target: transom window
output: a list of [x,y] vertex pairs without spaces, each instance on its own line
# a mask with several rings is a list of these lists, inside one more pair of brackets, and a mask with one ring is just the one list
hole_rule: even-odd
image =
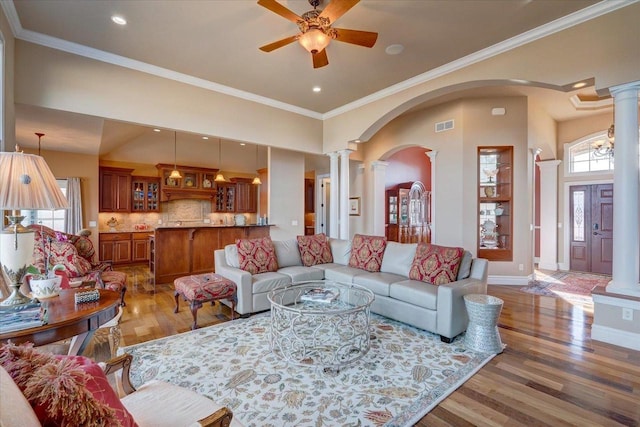
[[614,161],[613,152],[603,154],[599,154],[596,150],[599,144],[606,140],[607,136],[606,132],[602,132],[579,141],[570,145],[566,152],[568,156],[567,161],[570,174],[576,173],[605,172],[613,171],[614,167]]

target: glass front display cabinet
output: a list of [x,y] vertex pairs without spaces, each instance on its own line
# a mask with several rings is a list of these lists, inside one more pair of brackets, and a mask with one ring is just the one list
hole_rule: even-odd
[[478,257],[487,259],[491,261],[513,261],[513,237],[512,233],[513,227],[512,212],[513,204],[512,200],[513,192],[513,146],[495,146],[491,147],[478,147]]

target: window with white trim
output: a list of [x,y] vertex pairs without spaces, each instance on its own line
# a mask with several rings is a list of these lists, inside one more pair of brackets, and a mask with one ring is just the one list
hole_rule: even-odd
[[[33,225],[33,224],[46,226],[54,230],[60,231],[64,231],[65,227],[65,217],[67,210],[65,209],[59,209],[57,210],[22,210],[21,214],[25,216],[25,221],[23,221],[23,225]],[[56,181],[64,196],[66,197],[67,185],[67,179],[57,179]]]
[[607,139],[606,131],[585,138],[569,145],[566,151],[566,161],[569,167],[568,174],[585,173],[600,173],[613,171],[614,167],[614,162],[613,151],[602,155],[597,153],[596,149],[601,142]]

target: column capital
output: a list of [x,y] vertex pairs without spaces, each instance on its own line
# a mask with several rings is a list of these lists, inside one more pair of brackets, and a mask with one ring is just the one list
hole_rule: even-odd
[[552,167],[556,167],[563,161],[559,160],[546,160],[542,161],[536,161],[536,165],[537,165],[542,169],[551,169]]
[[375,161],[371,162],[371,168],[372,170],[381,169],[386,169],[386,168],[389,164],[389,162],[385,161],[377,160],[379,161]]
[[334,158],[336,158],[337,159],[339,155],[339,152],[335,151],[333,152],[326,153],[326,155],[333,159]]
[[636,98],[640,89],[640,81],[634,82],[616,86],[609,88],[609,91],[614,98],[615,98],[621,95],[633,96],[634,90]]
[[426,154],[430,159],[433,163],[434,162],[438,154],[438,151],[436,150],[430,150],[432,151],[425,152],[425,156]]
[[345,156],[347,157],[355,150],[347,149],[342,149],[344,150],[339,150],[338,153],[340,156],[345,157]]

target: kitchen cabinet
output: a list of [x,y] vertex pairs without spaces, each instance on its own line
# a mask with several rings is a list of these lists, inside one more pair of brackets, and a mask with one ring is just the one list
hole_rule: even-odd
[[160,192],[160,179],[152,177],[144,177],[134,176],[132,179],[132,212],[159,212],[160,210],[159,196]]
[[214,183],[214,179],[218,169],[214,169],[194,167],[178,165],[177,168],[183,178],[176,179],[169,177],[174,168],[174,165],[164,164],[156,164],[160,178],[160,201],[164,201],[184,199],[206,199],[213,200],[216,195],[216,191]]
[[132,246],[131,241],[131,233],[101,233],[99,237],[99,257],[100,261],[106,261],[115,264],[122,264],[131,262],[131,250]]
[[512,234],[513,226],[512,204],[513,162],[513,146],[494,146],[492,147],[478,147],[478,154],[477,158],[478,164],[478,209],[478,257],[494,261],[513,261],[513,238]]
[[132,254],[131,261],[135,263],[139,262],[144,263],[148,261],[150,256],[149,241],[149,232],[143,233],[132,233]]
[[386,224],[385,228],[387,240],[396,242],[400,241],[400,227],[407,227],[409,222],[409,191],[411,187],[411,183],[402,183],[386,191]]
[[215,198],[213,206],[215,212],[227,212],[232,213],[236,211],[236,183],[231,183],[221,182],[215,184],[216,190]]
[[130,212],[132,196],[131,189],[131,173],[134,169],[129,169],[110,167],[99,167],[99,212]]
[[235,196],[236,200],[235,212],[242,213],[257,213],[257,185],[252,184],[252,178],[233,178],[230,180],[236,184],[236,192]]

